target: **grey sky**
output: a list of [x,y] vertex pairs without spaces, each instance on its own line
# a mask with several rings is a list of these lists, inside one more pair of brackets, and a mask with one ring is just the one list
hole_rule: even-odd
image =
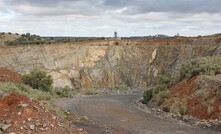
[[46,36],[113,36],[113,32],[117,31],[120,36],[141,36],[159,34],[163,34],[174,35],[178,33],[189,36],[196,35],[203,35],[216,33],[220,32],[221,26],[221,7],[220,9],[221,1],[219,0],[0,0],[0,31],[8,31],[22,33],[30,32],[33,33]]

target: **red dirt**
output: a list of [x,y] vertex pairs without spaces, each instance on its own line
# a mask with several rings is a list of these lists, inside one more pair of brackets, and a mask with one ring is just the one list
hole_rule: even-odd
[[196,89],[195,83],[194,82],[196,79],[196,77],[194,77],[190,79],[186,79],[174,86],[175,87],[170,88],[170,93],[172,97],[178,93],[180,97],[181,96],[190,96]]
[[[211,92],[207,89],[204,91],[206,92],[198,93],[197,94],[198,90],[203,90],[201,89],[197,89],[197,83],[201,82],[199,77],[194,77],[190,79],[185,79],[180,82],[176,85],[172,87],[169,89],[170,93],[170,97],[168,100],[170,106],[177,101],[179,102],[178,104],[183,101],[186,101],[187,113],[185,114],[194,116],[200,119],[221,119],[221,114],[220,116],[221,110],[221,95],[213,92]],[[207,91],[209,93],[207,97],[202,97],[204,96]],[[211,111],[208,109],[211,108]],[[210,102],[215,101],[212,103]]]
[[0,82],[21,82],[21,75],[17,73],[12,71],[5,68],[0,68]]
[[[11,124],[12,126],[7,129],[4,133],[8,133],[12,132],[19,133],[25,133],[40,134],[59,133],[79,134],[82,133],[78,131],[75,126],[73,126],[71,122],[67,121],[68,120],[58,118],[55,113],[47,109],[45,105],[44,104],[34,100],[22,95],[13,93],[7,96],[0,100],[0,124],[4,123],[5,125],[7,124]],[[34,129],[31,129],[30,125],[34,125]]]

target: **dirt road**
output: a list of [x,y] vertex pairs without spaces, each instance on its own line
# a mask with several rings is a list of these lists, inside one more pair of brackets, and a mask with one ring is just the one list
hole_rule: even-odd
[[101,96],[79,97],[71,99],[59,99],[53,103],[65,109],[69,110],[76,115],[85,115],[94,123],[84,124],[79,123],[75,125],[77,125],[88,131],[89,134],[111,134],[109,133],[118,134],[212,134],[216,132],[212,132],[200,129],[190,127],[172,122],[156,117],[141,110],[136,107],[135,102],[140,96],[138,95],[104,95],[106,96]]

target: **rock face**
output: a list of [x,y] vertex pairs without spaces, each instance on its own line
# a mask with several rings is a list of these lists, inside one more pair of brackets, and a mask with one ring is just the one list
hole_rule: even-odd
[[162,74],[178,68],[181,62],[192,58],[211,55],[218,49],[217,45],[189,45],[185,42],[178,45],[159,43],[154,44],[154,43],[135,41],[101,41],[97,42],[70,43],[66,44],[57,44],[33,46],[22,46],[0,47],[0,67],[4,67],[17,72],[24,74],[34,69],[40,69],[48,71],[54,80],[54,86],[58,87],[62,87],[66,85],[73,87],[109,86],[125,84],[129,86],[147,86],[156,84],[159,76]]

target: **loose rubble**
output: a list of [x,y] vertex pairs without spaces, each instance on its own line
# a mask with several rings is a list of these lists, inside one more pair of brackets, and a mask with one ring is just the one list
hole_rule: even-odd
[[166,119],[180,124],[189,126],[194,127],[199,127],[205,129],[209,129],[217,131],[221,131],[221,120],[201,120],[195,117],[187,115],[181,115],[173,113],[167,112],[162,111],[164,110],[152,108],[147,106],[146,104],[142,104],[142,99],[136,101],[136,105],[142,110],[143,110],[148,113],[152,113],[151,114],[156,116],[160,118]]
[[53,112],[52,111],[47,109],[45,105],[45,104],[42,103],[31,99],[25,96],[18,94],[13,93],[13,94],[6,96],[0,100],[0,134],[3,133],[12,134],[16,133],[17,134],[24,134],[22,133],[31,134],[37,134],[41,133],[43,134],[54,133],[58,133],[81,134],[86,133],[82,130],[78,130],[71,122],[59,117]]

